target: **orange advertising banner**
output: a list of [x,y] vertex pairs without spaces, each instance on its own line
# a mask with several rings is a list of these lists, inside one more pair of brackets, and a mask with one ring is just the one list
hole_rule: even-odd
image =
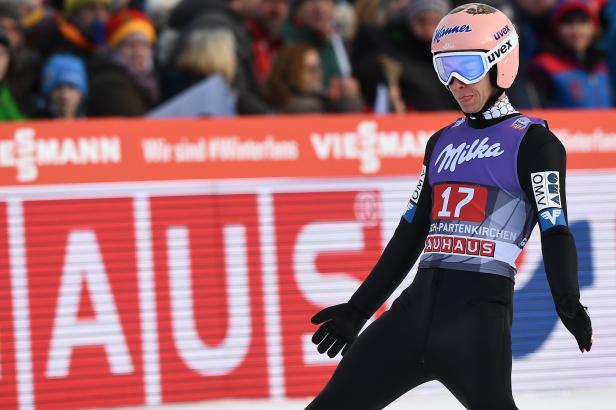
[[[427,140],[434,132],[456,120],[460,114],[451,112],[378,117],[368,115],[236,118],[231,119],[159,120],[87,120],[71,122],[25,122],[0,125],[0,186],[50,184],[232,178],[386,176],[416,174],[419,170]],[[616,110],[598,111],[536,111],[527,114],[547,119],[550,129],[565,143],[568,154],[568,168],[573,169],[601,169],[616,168]]]

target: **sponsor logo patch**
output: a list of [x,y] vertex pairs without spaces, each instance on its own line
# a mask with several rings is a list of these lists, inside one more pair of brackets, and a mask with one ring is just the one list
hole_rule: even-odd
[[447,145],[440,153],[435,161],[435,165],[438,166],[437,173],[439,173],[444,169],[454,172],[457,166],[470,161],[477,159],[493,157],[497,157],[503,154],[500,143],[489,144],[489,137],[486,137],[481,140],[475,139],[472,143],[468,144],[464,142],[456,147],[451,144]]
[[426,166],[422,164],[422,167],[417,184],[412,194],[403,217],[408,222],[412,222],[416,209],[419,198],[424,184],[426,172]]
[[530,118],[525,117],[521,117],[511,124],[511,128],[518,130],[522,130],[528,127],[531,122]]
[[470,25],[465,24],[463,25],[458,25],[450,27],[442,27],[436,30],[434,35],[433,42],[439,43],[442,38],[451,34],[469,32],[473,31]]
[[453,236],[429,235],[426,239],[424,251],[426,253],[438,253],[457,254],[473,256],[488,257],[494,257],[496,245],[495,241],[473,238],[469,238]]
[[567,226],[565,217],[564,212],[561,208],[549,208],[539,213],[539,220],[541,231],[547,230],[556,226]]
[[502,38],[509,33],[510,33],[511,30],[509,26],[507,25],[501,29],[496,33],[494,35],[494,39],[496,40],[500,40],[498,39]]
[[562,208],[561,199],[559,189],[559,171],[546,171],[544,172],[532,173],[531,176],[533,194],[537,205],[538,213],[548,208]]
[[514,47],[512,43],[512,40],[508,40],[502,45],[497,49],[490,53],[487,58],[489,63],[493,63],[498,59],[508,53]]

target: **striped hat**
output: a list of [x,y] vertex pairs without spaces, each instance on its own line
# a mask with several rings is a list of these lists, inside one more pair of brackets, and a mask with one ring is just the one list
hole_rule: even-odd
[[123,41],[129,35],[138,33],[144,35],[149,42],[153,44],[156,39],[156,34],[155,29],[152,23],[146,15],[136,10],[128,9],[124,9],[111,16],[107,23],[107,43],[110,47],[114,47]]

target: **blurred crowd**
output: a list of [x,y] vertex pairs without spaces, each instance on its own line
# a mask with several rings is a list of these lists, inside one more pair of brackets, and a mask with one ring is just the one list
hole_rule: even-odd
[[[434,72],[430,49],[432,35],[440,19],[453,8],[468,1],[440,0],[49,0],[0,0],[0,120],[118,116],[196,116],[355,112],[395,113],[457,109],[455,102]],[[613,108],[616,98],[616,0],[482,0],[506,13],[516,25],[521,45],[521,63],[518,78],[507,94],[517,108]]]

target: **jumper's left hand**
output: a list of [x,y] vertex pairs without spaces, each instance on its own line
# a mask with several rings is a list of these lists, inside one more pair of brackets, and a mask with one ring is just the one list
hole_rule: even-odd
[[572,335],[576,338],[580,351],[590,351],[592,344],[592,327],[590,318],[587,312],[587,308],[582,305],[577,298],[571,297],[566,297],[558,304],[558,313],[562,322]]

